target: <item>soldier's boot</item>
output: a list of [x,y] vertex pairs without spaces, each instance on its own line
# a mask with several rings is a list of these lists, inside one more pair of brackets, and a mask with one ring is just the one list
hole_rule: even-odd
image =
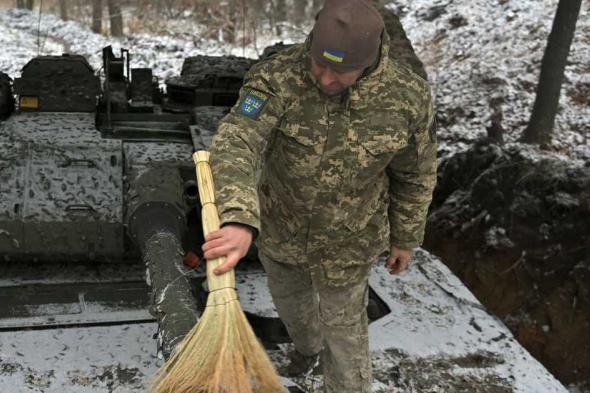
[[286,375],[290,377],[297,377],[315,375],[319,374],[320,372],[319,354],[308,356],[302,354],[295,349],[288,354],[289,359],[289,363],[286,368]]

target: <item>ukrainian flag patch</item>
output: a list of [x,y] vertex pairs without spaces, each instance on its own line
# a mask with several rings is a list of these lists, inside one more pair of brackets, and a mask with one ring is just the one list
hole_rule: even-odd
[[342,63],[345,53],[344,51],[338,51],[333,49],[325,48],[322,56],[334,62],[338,63]]
[[260,113],[268,101],[269,97],[268,95],[260,91],[256,90],[250,90],[247,94],[246,93],[240,102],[238,112],[248,117],[253,118],[257,118]]

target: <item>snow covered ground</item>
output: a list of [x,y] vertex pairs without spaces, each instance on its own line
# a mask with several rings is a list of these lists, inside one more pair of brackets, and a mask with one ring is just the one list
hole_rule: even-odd
[[[420,57],[424,62],[436,94],[436,105],[451,121],[439,131],[440,149],[444,154],[463,148],[474,140],[485,135],[491,113],[490,102],[493,97],[499,99],[504,113],[503,127],[507,130],[506,140],[510,142],[520,137],[529,119],[534,101],[541,61],[557,6],[558,0],[506,0],[494,1],[484,0],[464,1],[442,0],[393,0],[389,6],[403,16],[402,22]],[[553,149],[570,157],[586,161],[590,160],[590,74],[590,19],[588,15],[590,3],[583,2],[568,60],[556,123]],[[585,100],[585,104],[578,104],[572,96]],[[586,90],[581,92],[582,97],[577,96],[584,85]]]
[[[108,45],[112,45],[117,55],[119,48],[130,48],[132,67],[150,67],[159,78],[164,79],[172,76],[179,75],[184,58],[197,55],[233,55],[257,58],[259,54],[253,45],[244,48],[208,40],[197,39],[199,30],[194,22],[184,21],[187,31],[194,31],[194,38],[185,33],[182,37],[156,36],[145,34],[130,35],[122,39],[113,38],[93,33],[90,29],[74,21],[65,22],[51,14],[43,14],[39,22],[39,13],[20,9],[0,9],[0,45],[3,49],[0,55],[0,70],[14,77],[18,76],[22,67],[38,53],[45,54],[60,55],[64,52],[79,54],[86,57],[96,71],[102,66],[102,48]],[[259,51],[277,41],[274,37],[263,37],[258,38],[257,47]],[[285,37],[284,43],[292,43],[294,39],[301,39],[305,37],[295,37],[291,39]]]
[[[420,249],[408,271],[397,277],[391,277],[381,263],[373,269],[370,280],[371,287],[392,311],[370,325],[369,335],[374,377],[374,393],[447,393],[466,392],[489,393],[567,393],[566,389],[538,362],[520,346],[506,327],[496,318],[488,314],[485,309],[440,260]],[[0,393],[44,392],[49,393],[122,393],[141,392],[162,361],[156,357],[157,349],[153,336],[156,331],[155,323],[133,323],[110,326],[76,327],[29,331],[0,331]],[[256,304],[243,300],[244,310],[269,317],[276,314],[267,293],[258,297]],[[309,393],[318,393],[322,377],[308,377],[294,380]],[[283,368],[290,343],[269,352],[279,369]],[[70,280],[73,272],[53,272],[52,282]],[[20,276],[17,269],[14,277],[3,285],[32,282]],[[266,285],[261,281],[256,293],[267,292]],[[86,273],[90,280],[95,273]],[[8,321],[0,320],[0,327]]]
[[[436,95],[436,104],[444,120],[439,127],[440,152],[443,156],[462,149],[485,134],[485,127],[490,123],[490,100],[499,101],[504,115],[502,125],[506,131],[506,142],[514,142],[519,138],[530,116],[542,57],[558,0],[451,1],[447,0],[392,0],[388,5],[400,14],[404,25],[419,55],[425,63]],[[154,74],[163,79],[178,74],[184,57],[200,54],[220,55],[231,54],[256,58],[261,49],[275,41],[298,42],[304,39],[305,28],[291,30],[280,38],[266,35],[258,37],[256,45],[241,47],[197,38],[201,28],[189,19],[176,21],[174,31],[185,31],[174,36],[141,34],[132,34],[121,40],[95,34],[77,22],[65,22],[50,14],[39,15],[25,10],[0,10],[0,69],[14,77],[28,60],[37,54],[60,54],[65,51],[85,55],[96,70],[101,66],[101,47],[111,44],[116,49],[122,47],[131,49],[133,67],[153,67]],[[552,150],[569,158],[584,162],[590,160],[590,70],[590,32],[589,3],[584,1],[579,19],[566,70]]]

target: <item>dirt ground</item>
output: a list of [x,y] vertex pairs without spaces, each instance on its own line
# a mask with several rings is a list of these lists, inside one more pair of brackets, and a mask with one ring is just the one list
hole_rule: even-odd
[[565,384],[590,385],[590,241],[590,166],[574,166],[562,160],[548,156],[538,156],[530,147],[522,146],[503,147],[487,143],[481,143],[444,161],[439,168],[439,180],[428,224],[425,248],[437,255],[459,276],[485,306],[502,319],[524,346]]

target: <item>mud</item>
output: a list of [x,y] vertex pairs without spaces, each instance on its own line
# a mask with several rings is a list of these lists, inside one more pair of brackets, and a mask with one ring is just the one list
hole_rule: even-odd
[[[409,358],[402,353],[392,350],[377,356],[372,362],[392,365],[388,368],[374,368],[379,371],[374,374],[374,378],[386,384],[392,381],[400,388],[399,392],[410,393],[441,393],[445,392],[462,393],[513,393],[510,381],[504,380],[491,372],[486,376],[486,370],[504,362],[500,357],[489,353],[474,353],[466,356],[456,357],[431,357],[419,359]],[[376,392],[384,393],[387,391],[377,389]]]
[[10,375],[14,374],[23,370],[23,367],[19,364],[18,363],[6,362],[1,359],[0,360],[0,375]]
[[[377,393],[510,393],[514,391],[513,381],[504,379],[498,376],[496,366],[503,364],[504,360],[500,356],[487,352],[477,352],[464,356],[453,357],[445,356],[433,356],[418,359],[394,348],[385,351],[372,354],[373,380],[372,392]],[[322,393],[322,376],[315,373],[305,377],[293,378],[299,385],[310,393]]]
[[590,246],[590,166],[576,166],[556,157],[538,154],[532,147],[515,145],[505,147],[482,142],[443,161],[439,167],[439,181],[429,216],[425,248],[437,255],[459,276],[485,306],[502,319],[520,342],[555,375],[564,383],[584,384],[590,381]]
[[94,367],[89,370],[77,370],[68,372],[68,377],[72,385],[97,387],[102,386],[112,389],[119,387],[141,387],[144,382],[145,376],[138,368],[127,368],[112,365],[104,367]]
[[[145,375],[136,368],[125,368],[113,365],[102,367],[94,367],[89,370],[77,370],[68,372],[68,378],[72,385],[99,387],[97,386],[106,387],[112,389],[119,387],[140,387],[144,384]],[[43,372],[28,368],[24,376],[24,384],[27,388],[41,391],[45,388],[49,388],[55,379],[55,371],[51,370]],[[7,367],[0,366],[0,374],[6,373],[11,374],[22,370],[22,366],[16,364],[12,364]]]
[[38,372],[34,370],[29,369],[25,376],[25,385],[29,388],[34,389],[38,389],[47,388],[51,386],[53,378],[55,380],[55,371],[51,370],[44,373]]

